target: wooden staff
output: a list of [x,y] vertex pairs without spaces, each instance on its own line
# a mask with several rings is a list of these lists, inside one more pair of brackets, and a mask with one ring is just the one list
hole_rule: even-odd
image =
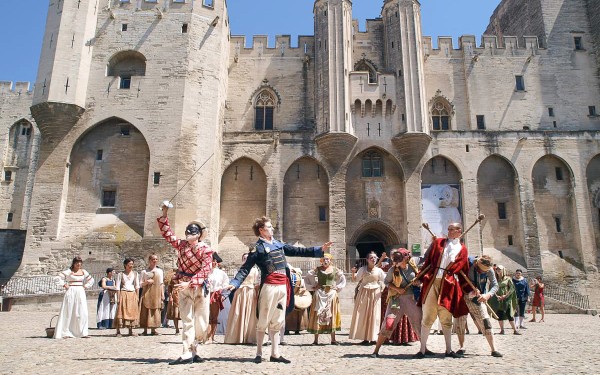
[[[459,272],[466,281],[469,286],[475,291],[478,293],[478,296],[482,295],[481,294],[480,290],[476,287],[463,271],[462,270]],[[497,320],[499,319],[497,315],[488,303],[486,300],[485,302],[484,302],[486,306],[491,313],[492,318],[493,318]],[[475,263],[472,267],[476,267]]]
[[438,237],[431,231],[431,230],[428,223],[422,223],[422,227],[426,229],[434,239]]
[[420,271],[417,274],[404,288],[400,288],[403,289],[405,291],[411,286],[424,276],[424,275],[431,267],[431,265],[427,265],[429,266],[425,267]]
[[472,228],[483,220],[485,219],[485,215],[481,214],[482,215],[479,215],[475,222],[465,231],[462,234],[459,238],[461,238],[465,236]]

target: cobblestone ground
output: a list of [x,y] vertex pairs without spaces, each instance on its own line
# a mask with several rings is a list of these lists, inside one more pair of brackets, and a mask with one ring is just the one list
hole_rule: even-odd
[[[409,346],[383,346],[381,352],[382,356],[376,359],[370,358],[373,346],[364,347],[349,341],[347,335],[350,317],[344,316],[344,330],[337,336],[343,345],[311,346],[313,336],[308,334],[286,336],[287,345],[281,348],[284,356],[292,360],[290,365],[270,363],[255,364],[251,362],[255,354],[254,346],[235,346],[222,344],[223,336],[217,336],[217,343],[203,346],[201,355],[209,360],[201,364],[169,366],[168,362],[178,357],[181,350],[180,337],[174,334],[174,329],[159,329],[163,335],[115,338],[114,331],[90,330],[90,339],[71,339],[53,340],[45,337],[45,330],[54,311],[17,311],[0,313],[0,374],[55,374],[59,371],[77,374],[102,374],[106,373],[153,374],[192,372],[207,374],[232,374],[236,373],[269,374],[279,373],[292,374],[371,374],[397,372],[408,374],[479,374],[483,373],[510,374],[598,373],[600,366],[600,334],[598,317],[578,315],[548,315],[545,323],[529,323],[522,336],[496,335],[498,349],[504,354],[504,358],[491,358],[484,336],[474,334],[467,335],[467,355],[461,359],[444,359],[441,354],[434,358],[417,360],[410,357],[418,350],[416,344]],[[443,353],[443,336],[431,335],[429,346],[433,352]],[[271,347],[264,347],[263,357],[268,358]],[[323,343],[330,341],[326,334],[320,338]],[[453,345],[458,341],[454,335]]]

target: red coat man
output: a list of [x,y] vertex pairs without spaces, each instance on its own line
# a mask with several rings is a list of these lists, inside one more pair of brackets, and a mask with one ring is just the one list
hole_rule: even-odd
[[462,226],[458,223],[451,223],[448,228],[448,238],[435,239],[427,253],[422,269],[430,267],[422,279],[422,291],[418,304],[423,307],[423,317],[421,333],[421,351],[414,356],[418,358],[422,358],[429,353],[426,348],[426,343],[432,325],[438,317],[446,340],[446,357],[458,357],[451,349],[452,318],[466,314],[468,310],[463,300],[463,296],[459,281],[456,276],[461,270],[465,273],[468,269],[468,250],[460,241]]

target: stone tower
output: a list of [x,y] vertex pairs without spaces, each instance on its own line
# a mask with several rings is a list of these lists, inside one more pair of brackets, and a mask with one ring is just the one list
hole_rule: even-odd
[[[164,245],[156,226],[159,201],[173,197],[183,187],[169,216],[175,231],[180,235],[189,221],[200,218],[211,228],[218,228],[219,210],[222,123],[228,81],[227,66],[229,55],[229,23],[225,1],[157,2],[112,0],[105,2],[68,0],[64,1],[51,0],[36,90],[31,111],[42,133],[39,167],[32,195],[32,207],[21,272],[62,268],[73,255],[80,255],[99,269],[116,264],[128,255],[143,260],[151,252]],[[217,243],[217,230],[211,230],[209,241]]]

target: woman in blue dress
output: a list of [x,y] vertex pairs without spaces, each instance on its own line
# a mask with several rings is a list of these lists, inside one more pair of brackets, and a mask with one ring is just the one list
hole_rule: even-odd
[[105,277],[100,280],[99,285],[102,289],[98,297],[97,312],[97,329],[107,329],[112,328],[113,322],[116,312],[116,301],[117,297],[115,283],[113,277],[113,268],[107,268]]

